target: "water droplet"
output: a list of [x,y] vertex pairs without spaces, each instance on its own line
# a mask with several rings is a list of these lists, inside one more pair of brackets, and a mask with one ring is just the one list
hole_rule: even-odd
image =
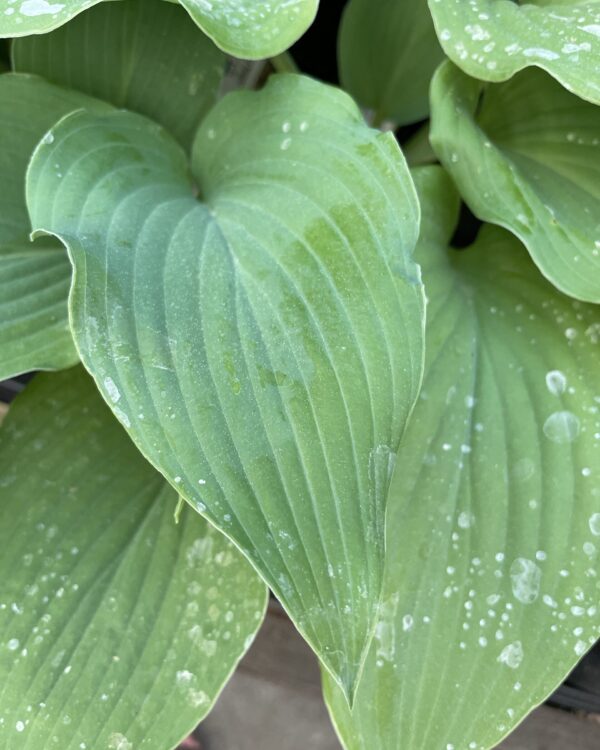
[[498,658],[498,662],[502,663],[512,669],[515,669],[519,667],[523,661],[524,655],[522,644],[519,640],[506,646],[502,651]]
[[536,600],[539,594],[541,578],[541,570],[534,562],[525,558],[516,558],[511,566],[510,572],[513,594],[517,600],[525,604],[530,604]]
[[543,427],[544,433],[548,439],[557,444],[567,444],[572,442],[579,436],[580,430],[580,423],[578,418],[572,412],[566,411],[558,411],[550,415],[546,420]]
[[589,527],[593,535],[600,536],[600,513],[595,513],[590,517],[589,522]]
[[545,378],[547,387],[549,391],[552,395],[558,396],[565,392],[567,380],[564,374],[558,370],[552,370],[547,373]]

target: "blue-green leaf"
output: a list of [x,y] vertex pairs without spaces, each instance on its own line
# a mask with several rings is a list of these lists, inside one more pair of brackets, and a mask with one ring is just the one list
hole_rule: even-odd
[[354,103],[342,92],[299,76],[277,76],[259,93],[241,92],[227,96],[203,123],[194,148],[191,179],[186,157],[167,135],[145,119],[125,112],[100,118],[83,112],[66,119],[53,130],[54,143],[38,146],[27,179],[29,207],[35,229],[62,237],[76,266],[71,308],[74,335],[83,360],[115,412],[143,452],[182,495],[240,546],[281,600],[299,628],[349,695],[353,692],[376,617],[383,562],[382,534],[390,467],[419,388],[422,371],[423,291],[412,253],[418,230],[418,208],[411,178],[393,136],[368,129]]
[[528,0],[522,3],[511,0],[428,0],[441,43],[447,55],[470,76],[487,81],[505,81],[526,67],[533,66],[544,69],[569,90],[580,97],[600,105],[600,2],[596,0]]
[[427,356],[423,389],[399,450],[388,503],[386,569],[380,618],[351,713],[339,690],[325,674],[325,690],[334,721],[348,750],[421,750],[425,748],[490,750],[555,688],[600,635],[600,439],[598,373],[600,369],[600,309],[563,296],[541,276],[518,240],[501,228],[485,225],[473,246],[461,251],[447,248],[458,218],[459,198],[448,176],[438,166],[414,172],[423,208],[423,226],[416,256],[422,266],[428,297]]
[[522,72],[506,83],[487,86],[467,76],[449,62],[439,68],[432,86],[432,116],[431,143],[446,168],[452,175],[462,195],[474,213],[482,219],[508,228],[523,241],[543,274],[561,291],[585,301],[600,302],[600,109],[569,93],[544,72],[532,69]]
[[[228,53],[242,58],[255,59],[277,55],[289,47],[303,34],[313,21],[317,11],[319,0],[169,0],[181,4],[200,28],[222,49]],[[0,37],[18,37],[49,32],[61,26],[103,0],[59,0],[4,0],[5,9],[0,15]],[[139,0],[144,6],[151,5],[152,0]],[[134,0],[121,0],[128,3]]]
[[0,705],[0,744],[5,748],[57,750],[168,750],[176,745],[208,712],[261,624],[266,604],[266,589],[239,551],[188,507],[176,525],[173,516],[178,494],[143,459],[105,405],[88,375],[80,368],[36,377],[12,406],[0,430]]
[[2,181],[0,196],[0,380],[34,369],[58,369],[75,364],[79,360],[68,325],[67,299],[71,276],[71,266],[61,242],[47,238],[33,244],[29,242],[30,223],[25,202],[25,171],[34,148],[50,127],[65,114],[86,105],[93,107],[93,102],[83,95],[61,89],[33,76],[2,74],[0,78],[0,177]]
[[339,48],[340,72],[343,85],[363,106],[374,110],[377,121],[390,120],[397,125],[404,125],[426,118],[429,113],[429,87],[432,75],[443,57],[426,0],[379,0],[375,12],[372,0],[351,0],[346,7],[340,29]]
[[182,8],[157,0],[129,0],[104,3],[78,16],[74,20],[49,34],[24,37],[14,41],[12,48],[13,65],[15,70],[37,74],[66,88],[78,90],[119,107],[146,115],[162,125],[186,147],[190,146],[200,121],[215,103],[224,65],[224,56],[196,26]]

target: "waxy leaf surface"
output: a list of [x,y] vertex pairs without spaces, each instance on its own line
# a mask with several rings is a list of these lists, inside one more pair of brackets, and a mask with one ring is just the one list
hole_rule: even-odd
[[390,120],[396,125],[404,125],[426,118],[429,114],[429,87],[432,75],[443,57],[426,0],[380,0],[375,11],[372,0],[351,0],[345,10],[340,30],[339,49],[340,72],[343,87],[353,95],[361,105],[373,110],[378,121]]
[[581,300],[600,303],[600,109],[569,93],[543,71],[525,70],[506,83],[487,86],[483,94],[484,84],[468,77],[449,62],[439,68],[432,85],[432,119],[431,142],[440,159],[453,177],[464,199],[479,218],[508,228],[524,242],[542,273],[560,290]]
[[217,45],[230,54],[240,58],[257,59],[274,56],[286,50],[306,31],[313,21],[317,12],[319,0],[179,0],[199,26]]
[[325,687],[332,715],[348,750],[422,750],[428,748],[490,750],[558,685],[600,634],[600,419],[600,310],[562,296],[541,276],[522,245],[506,231],[486,224],[473,246],[460,252],[447,248],[458,217],[459,200],[450,180],[438,167],[415,172],[424,214],[417,254],[428,296],[427,353],[423,389],[399,450],[388,504],[386,569],[380,621],[355,699],[353,715],[326,674]]
[[0,380],[34,369],[55,369],[72,365],[79,360],[68,325],[67,299],[71,275],[71,266],[64,248],[60,242],[46,238],[33,244],[29,241],[30,223],[25,200],[25,171],[35,146],[53,124],[67,113],[90,103],[83,95],[63,90],[36,77],[3,73],[0,77],[0,177],[2,184],[0,195]]
[[526,0],[517,3],[512,0],[428,0],[439,38],[447,55],[468,74],[481,80],[492,81],[505,81],[524,68],[534,66],[544,69],[569,90],[581,97],[600,105],[600,1],[594,0]]
[[266,589],[249,564],[225,537],[187,507],[176,525],[173,515],[178,495],[141,456],[104,403],[83,367],[59,373],[39,375],[12,406],[0,431],[0,603],[0,742],[5,748],[59,750],[170,750],[206,715],[261,624],[266,604]]
[[[318,0],[169,0],[181,4],[200,28],[223,50],[237,57],[255,59],[277,55],[289,47],[303,34],[313,21],[318,7]],[[58,3],[51,0],[2,0],[0,7],[0,37],[17,37],[49,32],[63,25],[82,12],[98,4],[102,0],[62,0]],[[143,0],[143,6],[154,4],[147,0]],[[126,3],[131,0],[119,0]]]
[[82,14],[66,25],[49,34],[25,37],[14,41],[12,49],[13,67],[19,71],[39,74],[50,81],[150,117],[162,125],[187,148],[191,143],[201,119],[214,105],[224,66],[224,56],[197,27],[182,8],[157,0],[129,0],[104,3]]
[[80,112],[55,127],[53,144],[40,144],[27,177],[29,207],[35,229],[62,237],[76,268],[70,303],[74,333],[81,358],[138,447],[194,507],[234,540],[263,575],[328,668],[351,696],[373,628],[381,586],[384,514],[393,457],[417,395],[422,374],[423,294],[419,271],[411,256],[418,232],[418,208],[410,174],[392,136],[368,129],[354,103],[344,93],[299,76],[277,76],[259,93],[241,92],[225,97],[204,122],[193,149],[192,178],[184,154],[164,132],[140,116],[120,112],[103,118]]

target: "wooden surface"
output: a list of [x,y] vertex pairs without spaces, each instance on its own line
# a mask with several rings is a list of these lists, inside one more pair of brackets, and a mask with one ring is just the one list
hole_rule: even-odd
[[[225,690],[215,708],[197,732],[203,750],[340,750],[340,745],[330,724],[321,696],[319,671],[314,657],[283,613],[274,605],[255,643]],[[499,746],[498,750],[600,750],[600,723],[590,718],[576,716],[564,711],[543,706],[538,709],[506,740]]]

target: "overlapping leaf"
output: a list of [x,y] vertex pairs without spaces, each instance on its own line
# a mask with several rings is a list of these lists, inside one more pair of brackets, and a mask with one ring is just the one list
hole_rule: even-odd
[[71,275],[71,267],[63,246],[58,241],[47,239],[31,244],[29,240],[30,223],[25,202],[25,172],[30,157],[36,145],[50,127],[66,113],[86,105],[93,106],[85,96],[50,85],[35,76],[0,75],[0,177],[2,184],[0,195],[0,380],[33,369],[53,369],[73,365],[78,359],[68,325],[67,298]]
[[[313,21],[318,7],[318,0],[169,0],[181,4],[202,30],[220,47],[227,52],[238,57],[254,59],[276,55],[289,47],[303,34]],[[48,32],[61,26],[85,10],[98,4],[101,0],[14,0],[4,0],[4,11],[0,15],[0,37],[17,37]]]
[[48,32],[62,25],[86,9],[97,4],[100,0],[62,0],[55,2],[51,0],[3,0],[0,16],[0,37],[17,37]]
[[392,459],[419,388],[422,365],[423,290],[411,254],[419,225],[413,184],[393,137],[366,128],[355,105],[343,93],[299,76],[277,76],[262,92],[229,94],[205,120],[194,147],[193,173],[203,201],[195,200],[184,155],[167,136],[142,117],[120,113],[102,119],[83,113],[64,120],[53,132],[54,143],[39,145],[29,172],[28,199],[34,227],[60,236],[68,246],[76,269],[71,304],[74,333],[83,361],[141,450],[197,509],[235,540],[274,589],[300,629],[347,692],[351,694],[373,626],[381,584],[383,520]]
[[282,52],[293,44],[310,26],[317,12],[319,0],[179,0],[202,29],[214,40],[216,44],[230,54],[240,58],[257,59],[273,56]]
[[508,228],[524,242],[543,274],[565,293],[586,301],[600,302],[600,109],[570,94],[543,71],[525,70],[506,83],[489,86],[481,99],[483,84],[468,77],[448,61],[436,74],[432,87],[432,123],[431,140],[435,151],[454,178],[471,209],[481,218]]
[[160,123],[186,147],[190,146],[200,120],[214,104],[224,67],[224,56],[196,26],[182,8],[157,0],[128,0],[103,4],[79,16],[53,33],[22,38],[15,41],[12,50],[13,64],[16,70],[38,74],[50,81],[109,102],[118,107],[140,112]]
[[585,99],[600,105],[600,2],[596,0],[527,0],[523,2],[508,0],[428,0],[441,43],[447,55],[468,74],[482,80],[493,81],[505,81],[527,66],[536,66],[547,71],[565,87]]
[[341,80],[344,86],[361,104],[375,111],[378,122],[388,119],[399,125],[411,123],[427,117],[429,113],[429,86],[432,75],[443,56],[435,31],[426,0],[386,0],[378,3],[375,12],[371,0],[351,0],[345,11],[340,31],[339,50]]
[[[94,9],[52,34],[16,40],[12,50],[16,69],[41,74],[56,83],[154,117],[188,148],[199,122],[215,100],[223,66],[223,54],[200,32],[183,10],[155,0],[110,3]],[[62,245],[56,241],[29,243],[30,224],[25,204],[24,171],[35,145],[51,126],[67,112],[86,106],[104,106],[72,91],[52,86],[35,77],[7,75],[0,78],[0,100],[3,114],[0,118],[0,171],[5,187],[0,202],[0,378],[33,369],[54,369],[74,364],[78,359],[67,321],[67,298],[72,269]]]
[[561,296],[538,272],[521,244],[503,229],[486,225],[473,246],[462,252],[446,249],[458,216],[458,197],[448,177],[437,167],[415,172],[424,212],[418,254],[428,295],[427,356],[423,389],[398,454],[388,508],[386,572],[381,616],[351,714],[338,690],[325,675],[325,687],[332,714],[347,748],[354,750],[418,750],[436,748],[489,750],[559,683],[600,634],[599,584],[600,516],[600,437],[598,373],[600,365],[600,309]]
[[2,746],[27,750],[40,747],[67,750],[111,748],[118,750],[172,748],[207,713],[261,623],[266,603],[266,589],[242,555],[222,536],[188,507],[177,525],[172,517],[178,496],[142,458],[105,405],[88,375],[79,368],[36,378],[11,409],[0,433],[0,520],[2,592],[0,610],[0,735]]

